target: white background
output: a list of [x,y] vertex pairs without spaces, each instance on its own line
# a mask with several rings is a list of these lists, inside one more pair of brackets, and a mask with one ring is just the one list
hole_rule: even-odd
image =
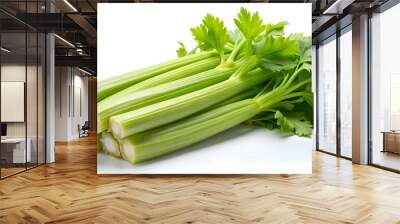
[[177,57],[176,50],[178,47],[178,41],[184,42],[189,50],[196,45],[189,29],[199,25],[206,14],[210,13],[221,18],[228,29],[236,29],[233,21],[242,6],[253,12],[258,11],[266,24],[270,22],[275,23],[283,21],[290,22],[286,29],[286,33],[298,32],[302,32],[306,35],[311,35],[311,4],[276,4],[254,3],[241,4],[235,3],[218,3],[180,4],[170,3],[160,4],[158,3],[126,4],[99,3],[98,6],[98,34],[97,38],[98,42],[98,81],[108,77],[169,60]]
[[[233,20],[242,6],[253,12],[258,11],[265,22],[276,23],[282,21],[289,22],[286,33],[301,32],[307,35],[311,35],[311,4],[271,4],[251,3],[239,4],[235,3],[189,4],[159,4],[146,3],[142,4],[98,4],[98,81],[106,78],[146,66],[152,65],[175,58],[178,41],[183,41],[189,50],[196,45],[192,38],[190,29],[200,24],[203,17],[208,13],[212,14],[221,18],[229,29],[235,29]],[[311,173],[312,155],[311,157],[312,143],[311,139],[295,137],[284,137],[277,131],[272,132],[262,128],[247,128],[243,126],[239,126],[179,152],[141,165],[132,165],[124,161],[102,154],[98,154],[98,173],[167,174],[237,174],[252,173],[256,174],[273,173]]]

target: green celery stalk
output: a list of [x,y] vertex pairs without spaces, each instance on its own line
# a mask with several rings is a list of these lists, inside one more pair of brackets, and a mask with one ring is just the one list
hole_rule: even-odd
[[225,105],[233,103],[239,101],[255,97],[263,88],[263,85],[259,85],[252,88],[238,94],[222,102],[212,106],[211,109],[217,108]]
[[216,68],[194,75],[171,82],[170,82],[122,96],[117,99],[111,100],[106,99],[98,103],[98,132],[104,131],[108,128],[109,118],[112,116],[120,114],[152,104],[170,99],[204,88],[225,80],[230,77],[239,65],[239,63],[231,68]]
[[100,101],[107,97],[116,93],[132,85],[140,82],[147,79],[155,76],[169,71],[191,63],[218,55],[216,51],[206,51],[194,54],[193,54],[179,58],[145,68],[109,78],[98,82],[97,101]]
[[101,134],[97,134],[97,139],[96,137],[97,143],[97,151],[99,152],[103,152],[103,149],[102,138]]
[[216,67],[220,62],[220,57],[212,57],[206,59],[195,62],[169,71],[150,78],[135,84],[108,97],[99,102],[104,102],[105,105],[111,102],[117,101],[127,95],[149,88],[162,84],[173,81],[193,75],[199,73],[203,72]]
[[256,104],[251,103],[251,99],[226,105],[197,116],[191,117],[185,119],[160,128],[151,130],[130,136],[122,140],[121,145],[121,152],[124,159],[134,164],[149,160],[169,153],[207,138],[243,122],[252,117],[255,112],[259,110]]
[[295,85],[291,86],[287,79],[277,88],[271,91],[258,95],[251,99],[247,99],[222,106],[198,115],[189,117],[166,125],[127,137],[121,140],[121,153],[123,158],[131,163],[135,164],[168,154],[187,146],[191,145],[235,126],[250,119],[259,113],[273,107],[276,104],[284,100],[301,96],[303,92],[294,92],[305,85],[309,84],[310,80],[306,80]]
[[245,90],[253,87],[266,81],[270,78],[270,75],[265,74],[261,69],[257,69],[245,75],[240,75],[241,68],[246,67],[246,63],[244,67],[243,65],[227,80],[203,89],[183,95],[179,97],[164,101],[122,114],[110,117],[110,126],[114,136],[120,139],[144,131],[175,121],[193,114],[213,105],[223,101]]
[[115,157],[121,157],[120,150],[120,145],[118,141],[113,137],[111,133],[105,132],[103,132],[102,135],[102,141],[104,152],[111,155]]

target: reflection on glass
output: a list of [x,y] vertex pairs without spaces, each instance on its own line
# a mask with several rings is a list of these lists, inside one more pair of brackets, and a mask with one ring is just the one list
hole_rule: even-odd
[[372,21],[372,55],[371,105],[372,111],[371,116],[372,126],[371,124],[372,142],[372,163],[393,169],[400,170],[400,107],[399,103],[400,89],[400,64],[398,58],[398,52],[400,52],[400,45],[398,40],[400,39],[400,33],[394,30],[393,27],[397,27],[400,20],[400,5],[397,5],[382,13],[374,15]]
[[318,144],[319,149],[327,152],[336,153],[336,44],[335,37],[333,37],[325,43],[319,46],[318,51],[318,113]]
[[[16,21],[11,17],[0,12],[0,18],[11,23],[8,27],[12,27],[12,30],[0,29],[0,43],[2,48],[0,61],[1,71],[1,107],[0,105],[1,116],[2,138],[0,146],[0,179],[46,162],[45,161],[45,60],[46,56],[45,49],[45,35]],[[29,13],[43,13],[45,9],[45,0],[38,1],[0,1],[0,7],[3,6],[13,10],[14,13],[21,15],[26,12]]]
[[5,47],[10,50],[8,52],[2,51],[1,64],[1,122],[5,130],[2,137],[1,144],[1,163],[2,169],[1,171],[2,177],[8,176],[25,170],[26,162],[29,162],[31,157],[30,144],[27,144],[26,139],[25,99],[26,83],[26,37],[25,33],[1,33],[1,43],[3,48]]
[[38,37],[38,66],[37,64],[38,73],[37,80],[38,84],[37,88],[38,92],[38,106],[37,104],[38,109],[37,114],[38,112],[38,128],[37,126],[38,132],[37,139],[38,157],[37,155],[38,164],[42,164],[45,163],[45,106],[45,56],[46,58],[45,49],[45,35],[39,32]]
[[30,160],[27,164],[28,168],[33,167],[37,165],[37,34],[34,32],[28,32],[27,35],[27,100],[27,136],[27,141],[29,145],[31,153],[30,156]]
[[349,31],[341,35],[340,40],[340,97],[340,101],[341,141],[341,155],[347,157],[352,158],[352,34],[350,29]]

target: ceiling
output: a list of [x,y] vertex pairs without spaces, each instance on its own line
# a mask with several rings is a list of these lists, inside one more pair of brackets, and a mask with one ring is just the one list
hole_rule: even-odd
[[[3,54],[3,60],[19,60],[26,54],[28,59],[33,56],[37,48],[33,44],[29,43],[33,36],[29,32],[37,33],[50,32],[57,34],[55,41],[56,65],[61,65],[78,66],[87,70],[94,74],[96,73],[96,55],[97,51],[96,34],[97,21],[96,14],[97,7],[96,6],[98,1],[90,0],[0,0],[0,21],[2,33],[2,45],[13,50],[7,54]],[[28,32],[27,38],[28,44],[25,44],[25,31]]]

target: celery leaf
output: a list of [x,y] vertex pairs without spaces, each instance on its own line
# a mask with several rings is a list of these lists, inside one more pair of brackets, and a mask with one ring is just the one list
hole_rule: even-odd
[[258,12],[256,12],[252,14],[247,10],[245,8],[241,8],[240,12],[238,14],[238,18],[234,19],[234,21],[236,25],[243,35],[247,40],[253,40],[261,33],[265,30],[265,25],[263,25],[263,22]]
[[278,36],[280,37],[274,37],[270,35],[265,35],[263,39],[260,42],[256,43],[256,54],[261,60],[261,66],[263,69],[275,72],[282,70],[289,70],[294,68],[298,64],[296,60],[292,60],[299,56],[299,46],[296,41],[284,37]]
[[309,121],[305,119],[303,113],[294,112],[290,112],[283,114],[282,112],[278,111],[275,113],[275,117],[280,128],[280,130],[290,135],[306,136],[307,137],[311,136],[312,132],[312,125]]
[[178,43],[180,46],[176,51],[178,57],[182,57],[187,55],[188,54],[186,48],[183,43],[179,41]]
[[227,28],[224,25],[223,21],[216,17],[208,13],[204,18],[202,24],[198,26],[191,29],[192,34],[194,38],[198,43],[198,47],[202,50],[208,50],[215,49],[223,59],[224,51],[224,46],[230,41],[229,36]]
[[288,25],[289,24],[285,21],[281,22],[278,22],[280,23],[274,24],[270,23],[266,25],[265,34],[265,35],[269,35],[275,37],[280,36],[284,36],[284,29],[286,25]]

